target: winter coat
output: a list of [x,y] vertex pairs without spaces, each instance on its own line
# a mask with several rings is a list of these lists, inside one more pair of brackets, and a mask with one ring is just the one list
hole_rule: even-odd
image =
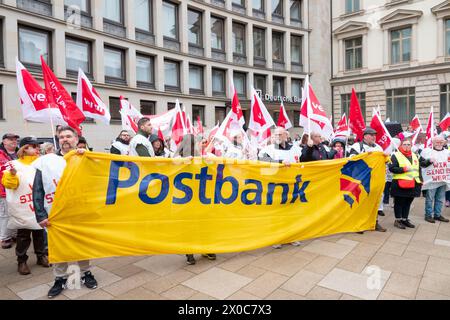
[[[403,189],[399,187],[398,180],[394,179],[393,178],[391,186],[391,193],[392,197],[403,197],[412,198],[421,196],[421,192],[422,184],[415,181],[415,187],[411,189]],[[404,168],[400,167],[397,158],[394,153],[391,157],[391,162],[389,165],[389,170],[394,174],[400,174],[404,173]],[[412,161],[412,157],[406,157],[411,163]]]

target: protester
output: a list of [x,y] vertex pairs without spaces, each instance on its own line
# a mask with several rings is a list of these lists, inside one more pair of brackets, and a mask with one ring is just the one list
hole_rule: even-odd
[[119,135],[116,139],[112,144],[110,148],[110,152],[113,154],[122,155],[129,155],[130,151],[130,143],[131,137],[128,131],[126,130],[122,130]]
[[337,151],[332,149],[329,153],[322,143],[322,136],[315,132],[311,132],[311,137],[312,138],[308,139],[307,146],[303,147],[300,159],[300,162],[307,162],[323,160],[333,159]]
[[130,155],[132,156],[151,157],[155,156],[154,152],[153,147],[149,140],[149,137],[152,133],[152,126],[149,118],[144,117],[139,120],[137,125],[139,129],[136,135],[131,139],[130,144]]
[[224,158],[229,158],[242,160],[247,158],[246,155],[245,149],[243,143],[243,136],[242,132],[236,130],[231,133],[231,137],[232,141],[231,143],[226,144],[225,151],[223,155]]
[[[3,185],[0,183],[0,237],[1,245],[2,249],[10,249],[13,243],[14,231],[7,228],[9,217],[7,204],[6,197],[6,192]],[[2,139],[2,143],[0,145],[0,181],[1,181],[4,171],[7,167],[7,163],[17,159],[18,143],[19,135],[8,133],[3,135]]]
[[59,136],[61,129],[64,126],[60,125],[57,125],[55,128],[55,133],[54,140],[56,144],[55,147],[56,150],[59,150],[60,149],[59,140]]
[[5,171],[1,181],[6,190],[8,205],[11,215],[8,225],[13,226],[12,228],[17,229],[17,234],[16,253],[18,265],[18,272],[22,275],[29,275],[31,271],[27,263],[28,259],[27,252],[31,243],[31,236],[33,239],[34,251],[37,257],[37,264],[48,268],[49,266],[47,257],[45,251],[45,235],[44,231],[37,223],[33,212],[30,210],[29,203],[23,201],[23,196],[29,193],[29,189],[34,180],[35,170],[30,164],[39,157],[39,143],[35,137],[25,137],[20,142],[19,149],[17,153],[18,159],[11,162],[11,168]]
[[[368,152],[383,152],[383,149],[379,145],[375,143],[376,139],[376,135],[377,133],[374,129],[369,127],[364,130],[363,135],[363,141],[353,144],[350,149],[349,154],[350,157],[363,153]],[[384,216],[383,207],[383,199],[381,199],[378,211],[378,216]],[[386,232],[386,229],[379,224],[377,219],[375,231]]]
[[389,166],[389,171],[393,173],[391,189],[391,194],[394,198],[394,205],[395,221],[394,226],[401,229],[410,228],[416,228],[408,219],[411,205],[415,197],[420,197],[422,182],[420,178],[420,167],[417,155],[411,151],[412,144],[410,139],[406,139],[402,141],[398,151],[391,156],[391,163]]
[[[78,136],[76,131],[69,127],[63,127],[60,132],[59,141],[61,148],[56,155],[50,154],[42,157],[35,161],[32,166],[36,168],[36,173],[33,185],[33,203],[37,221],[41,227],[46,228],[50,225],[48,218],[52,203],[47,200],[47,196],[53,194],[56,190],[56,185],[60,180],[66,164],[63,156],[69,152],[76,149],[78,141]],[[54,284],[48,293],[48,297],[52,298],[57,296],[65,289],[68,276],[67,270],[68,268],[68,263],[59,263],[53,265],[53,272],[55,276],[55,280]],[[87,288],[92,289],[97,288],[97,282],[90,270],[90,264],[89,260],[73,262],[77,264],[83,274],[81,280]],[[78,154],[82,154],[87,150],[81,149],[77,149]]]
[[87,141],[85,137],[80,136],[79,139],[79,140],[77,144],[77,148],[82,149],[90,150],[90,147],[89,149]]
[[283,127],[277,127],[274,132],[273,137],[275,142],[265,147],[259,152],[258,157],[260,161],[268,162],[272,162],[283,163],[287,165],[299,162],[301,154],[301,149],[295,145],[287,142],[288,137],[286,131]]
[[[199,156],[202,152],[196,147],[195,136],[192,134],[188,134],[183,137],[183,139],[178,147],[174,157],[190,158]],[[189,265],[195,265],[196,261],[193,254],[186,254],[187,261],[185,262]],[[209,260],[216,260],[216,254],[213,254],[203,254],[202,256],[207,258]]]
[[51,154],[56,152],[55,147],[52,143],[46,142],[41,145],[41,154],[44,155]]
[[166,159],[169,155],[168,153],[167,155],[164,145],[164,140],[159,138],[158,135],[152,134],[149,139],[154,151],[155,156],[158,157],[166,157]]
[[432,223],[436,223],[434,221],[449,222],[449,219],[444,218],[441,214],[445,199],[445,194],[447,187],[446,181],[433,181],[432,177],[427,178],[427,171],[428,169],[432,170],[434,165],[438,166],[440,162],[447,164],[450,154],[449,150],[444,147],[445,143],[445,139],[440,135],[433,138],[433,148],[427,148],[422,151],[420,159],[420,166],[423,168],[422,173],[424,180],[424,184],[423,188],[428,191],[426,192],[425,211],[425,221]]
[[344,140],[339,138],[336,138],[332,141],[331,146],[331,150],[334,150],[335,152],[333,159],[340,159],[345,158],[346,154],[345,142]]

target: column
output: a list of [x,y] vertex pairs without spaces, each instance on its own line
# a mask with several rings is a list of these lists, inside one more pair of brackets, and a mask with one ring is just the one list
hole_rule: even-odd
[[208,97],[212,97],[212,67],[209,63],[205,68],[205,79],[204,83],[205,89],[205,95]]
[[286,0],[282,0],[283,2],[283,8],[284,22],[286,25],[290,25],[290,1]]
[[363,65],[363,69],[368,69],[368,63],[369,59],[368,50],[368,35],[366,34],[364,34],[362,40],[362,44],[363,46],[362,51],[363,49],[362,55]]
[[265,8],[266,20],[270,22],[272,21],[272,14],[271,1],[269,0],[265,0],[264,2]]
[[154,18],[154,25],[153,23],[154,29],[155,41],[155,45],[159,47],[163,47],[163,29],[162,31],[163,26],[161,14],[157,14],[162,12],[162,0],[154,0],[153,4],[154,6],[154,13],[155,11]]
[[187,60],[182,60],[184,61],[180,61],[180,79],[181,83],[180,83],[182,95],[183,94],[189,95],[189,64]]
[[413,24],[412,27],[412,43],[411,62],[416,63],[418,59],[418,48],[419,50],[418,41],[418,26],[417,24]]
[[54,0],[52,1],[53,13],[53,17],[60,20],[64,20],[64,0]]
[[210,32],[211,25],[211,14],[210,10],[205,10],[204,14],[203,15],[203,23],[202,28],[204,53],[206,58],[211,58],[211,30]]
[[128,39],[135,40],[135,22],[134,24],[135,16],[135,11],[134,13],[135,7],[135,1],[131,0],[127,0],[125,1],[124,2],[124,15],[125,19],[126,35]]
[[91,0],[91,7],[93,22],[93,27],[94,29],[99,31],[103,31],[103,1],[108,1],[106,0]]
[[250,99],[251,99],[251,87],[254,86],[254,73],[253,71],[249,71],[246,76],[246,90],[247,98]]
[[92,47],[93,53],[92,52],[93,60],[93,74],[94,78],[97,83],[105,83],[104,61],[104,44],[103,40],[100,39],[102,38],[97,38],[93,43]]
[[291,86],[292,80],[290,76],[288,76],[286,77],[285,86],[285,96],[288,97],[292,97],[292,90]]
[[179,50],[184,53],[189,53],[188,38],[188,24],[187,20],[188,14],[187,1],[182,1],[178,9],[179,11],[179,37],[181,49]]
[[284,51],[285,70],[288,71],[292,70],[291,69],[291,36],[290,32],[285,32]]
[[165,81],[164,76],[164,58],[162,54],[156,56],[155,75],[155,86],[157,90],[163,92],[165,91],[165,87],[164,85]]
[[441,57],[445,56],[446,52],[445,53],[444,42],[445,36],[444,34],[445,26],[443,18],[439,18],[437,21],[437,37],[436,41],[437,45],[437,57]]
[[226,97],[229,99],[231,99],[230,85],[232,80],[233,80],[233,70],[232,68],[228,68],[226,74],[226,80],[225,87]]
[[345,53],[344,50],[344,43],[343,39],[339,39],[338,42],[338,50],[337,54],[338,58],[338,72],[343,72],[344,70]]
[[245,0],[245,2],[246,12],[247,16],[253,16],[253,11],[252,0]]
[[225,9],[231,11],[232,11],[232,0],[225,0]]
[[265,44],[266,54],[266,64],[268,69],[272,69],[273,65],[273,61],[272,60],[273,56],[272,49],[272,28],[270,27],[269,26],[266,30],[266,40]]
[[390,40],[389,34],[389,30],[385,29],[383,32],[383,65],[385,66],[389,65],[390,52],[389,47],[390,49],[389,42],[389,38]]
[[134,47],[130,47],[127,51],[126,60],[126,64],[127,82],[131,88],[135,88],[137,87],[136,66],[136,51]]
[[231,63],[233,62],[233,51],[232,32],[232,19],[228,17],[225,21],[225,38],[226,56],[226,60]]
[[12,15],[10,16],[6,15],[4,19],[4,40],[5,38],[4,44],[9,44],[4,46],[4,62],[6,70],[16,70],[16,57],[20,58],[19,57],[18,33],[17,18]]
[[[52,67],[54,72],[57,77],[61,78],[65,78],[66,76],[65,43],[65,34],[64,30],[59,29],[55,29],[53,34],[52,45],[52,58],[53,62]],[[63,54],[59,54],[62,50]]]
[[246,35],[247,61],[248,65],[253,66],[254,62],[254,56],[253,37],[253,23],[251,22],[249,22],[246,27]]

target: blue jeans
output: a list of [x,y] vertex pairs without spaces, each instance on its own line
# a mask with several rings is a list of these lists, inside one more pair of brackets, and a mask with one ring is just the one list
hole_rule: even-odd
[[[444,204],[445,199],[446,185],[444,185],[437,188],[427,190],[426,200],[425,203],[425,216],[431,218],[433,217],[433,213],[434,213],[434,217],[437,218],[441,216],[441,212]],[[434,206],[434,211],[433,208],[433,204]]]

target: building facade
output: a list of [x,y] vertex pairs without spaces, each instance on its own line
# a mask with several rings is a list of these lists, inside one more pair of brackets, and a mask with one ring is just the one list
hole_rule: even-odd
[[[83,133],[95,150],[103,151],[120,131],[119,97],[123,95],[145,115],[160,114],[173,107],[177,97],[194,120],[199,116],[208,129],[223,120],[230,106],[229,83],[233,80],[241,101],[245,116],[249,118],[250,90],[252,84],[261,94],[276,122],[281,99],[283,99],[292,122],[298,126],[299,110],[303,81],[307,74],[311,74],[311,82],[318,88],[318,96],[326,107],[331,105],[331,93],[328,82],[331,75],[330,53],[330,2],[326,0],[203,0],[107,0],[0,0],[0,132],[9,131],[48,137],[52,134],[48,124],[25,123],[21,114],[15,74],[15,57],[19,59],[43,86],[39,60],[41,54],[66,88],[76,97],[77,69],[81,67],[110,109],[112,119],[110,127],[87,120],[83,125]],[[310,22],[310,13],[328,15],[328,19]]]
[[424,128],[432,106],[436,121],[450,110],[450,1],[431,0],[340,0],[332,1],[333,65],[333,77],[332,82],[334,119],[338,119],[344,111],[347,116],[352,86],[358,93],[367,124],[370,123],[373,108],[380,106],[383,118],[402,123],[405,129],[410,120],[418,113]]

